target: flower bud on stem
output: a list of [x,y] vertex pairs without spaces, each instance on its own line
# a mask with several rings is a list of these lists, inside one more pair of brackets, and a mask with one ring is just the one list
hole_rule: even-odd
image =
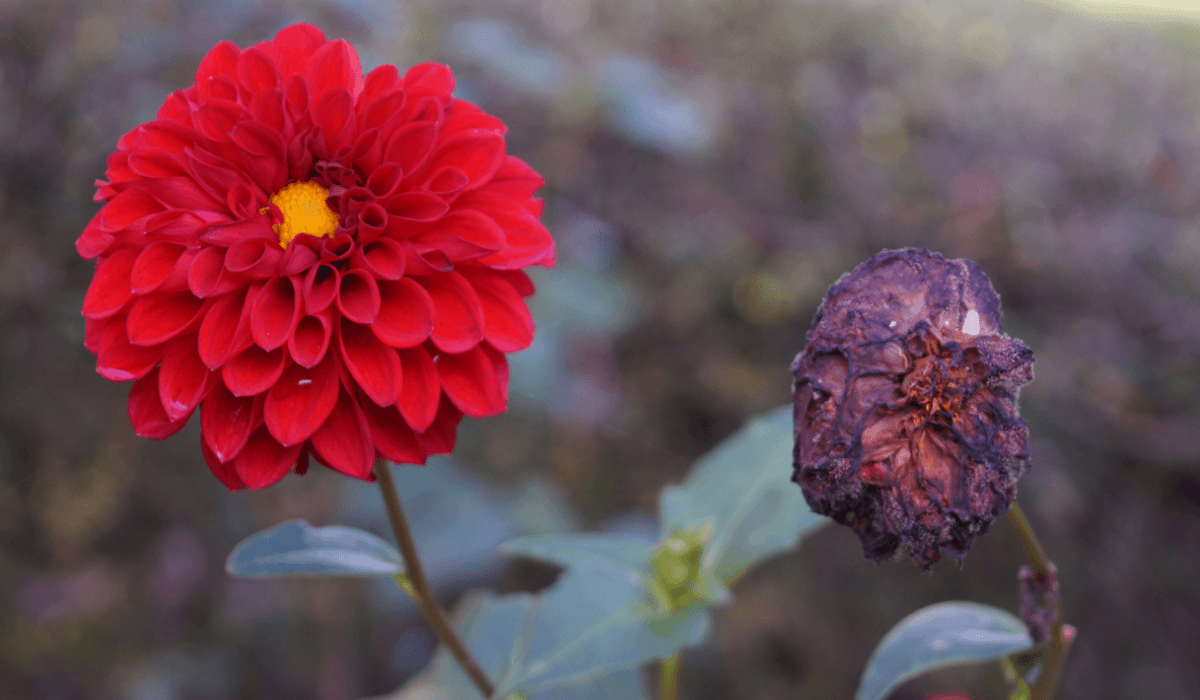
[[[1049,648],[1042,672],[1031,690],[1031,700],[1052,700],[1057,685],[1059,674],[1071,641],[1074,639],[1073,628],[1064,625],[1060,599],[1057,603],[1049,638]],[[1055,577],[1054,566],[1048,559],[1041,545],[1018,503],[1014,501],[1008,515],[1016,533],[1027,553],[1037,575],[1048,581]]]
[[376,464],[375,472],[385,503],[391,525],[404,560],[408,578],[416,594],[415,598],[438,637],[448,648],[485,698],[492,698],[495,688],[451,625],[447,615],[435,595],[424,572],[410,531],[387,463],[379,460]]

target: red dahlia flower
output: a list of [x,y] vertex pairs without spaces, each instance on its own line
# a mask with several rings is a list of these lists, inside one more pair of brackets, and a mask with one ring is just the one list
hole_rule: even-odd
[[127,406],[137,434],[159,440],[173,434],[200,408],[203,453],[212,471],[231,489],[269,486],[294,467],[303,473],[310,453],[321,463],[353,477],[369,479],[375,458],[421,464],[429,454],[450,452],[461,416],[491,416],[506,409],[508,370],[505,354],[529,346],[535,327],[523,299],[535,290],[522,267],[555,264],[554,242],[538,220],[543,202],[532,195],[545,181],[521,160],[505,154],[504,123],[452,95],[454,80],[447,66],[425,62],[400,75],[394,66],[380,66],[363,78],[354,48],[342,40],[329,42],[315,26],[296,25],[243,52],[229,41],[216,45],[201,62],[194,85],[170,95],[154,119],[121,137],[95,199],[106,202],[76,242],[79,254],[98,263],[83,305],[87,348],[97,354],[97,372],[112,381],[134,381]]

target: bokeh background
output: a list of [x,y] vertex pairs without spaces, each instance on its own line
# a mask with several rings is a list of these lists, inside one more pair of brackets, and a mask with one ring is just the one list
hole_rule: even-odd
[[[331,0],[327,2],[153,0],[0,0],[0,698],[162,700],[249,698],[344,700],[390,693],[429,660],[433,636],[388,582],[231,580],[222,569],[229,548],[255,530],[294,517],[386,531],[377,492],[319,468],[262,492],[228,494],[202,464],[196,424],[160,444],[133,437],[125,412],[126,388],[100,379],[84,346],[80,305],[92,271],[72,243],[97,208],[90,194],[119,135],[151,117],[168,92],[190,83],[201,55],[222,38],[247,46],[296,21],[310,21],[359,48],[365,68],[438,59],[453,66],[461,94],[509,123],[509,149],[546,175],[547,224],[559,243],[559,266],[538,276],[536,345],[515,358],[510,412],[464,425],[454,460],[397,473],[416,514],[419,541],[448,604],[472,585],[511,591],[548,585],[554,569],[500,561],[494,546],[513,534],[571,528],[652,532],[657,491],[749,416],[790,401],[790,364],[826,287],[880,248],[919,245],[978,261],[1003,296],[1005,329],[1035,349],[1037,378],[1023,393],[1034,467],[1021,484],[1021,501],[1061,571],[1067,616],[1080,630],[1062,679],[1061,698],[1186,699],[1200,692],[1200,120],[1200,27],[1187,14],[1098,16],[1094,7],[977,0],[926,2],[870,0]],[[944,562],[928,577],[909,564],[872,565],[849,530],[830,527],[743,579],[709,642],[684,654],[682,696],[696,700],[850,697],[868,655],[885,631],[909,611],[938,600],[970,599],[1015,609],[1021,548],[1003,521],[958,566]],[[957,669],[909,682],[895,698],[956,689],[1001,698],[998,669]]]

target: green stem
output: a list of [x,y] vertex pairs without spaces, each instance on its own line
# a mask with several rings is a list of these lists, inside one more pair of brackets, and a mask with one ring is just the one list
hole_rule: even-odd
[[485,698],[491,698],[495,689],[450,623],[447,615],[433,591],[424,572],[391,475],[389,465],[381,460],[376,466],[375,472],[387,509],[390,522],[405,563],[407,576],[414,593],[414,597],[439,638],[448,648]]
[[680,662],[680,658],[679,653],[675,653],[662,662],[660,672],[660,687],[658,700],[676,700],[677,696],[678,680],[678,674]]
[[[1031,689],[1031,700],[1052,700],[1057,685],[1060,672],[1073,635],[1068,639],[1064,637],[1064,622],[1062,612],[1062,602],[1060,597],[1054,620],[1051,626],[1049,648],[1043,669],[1038,680]],[[1033,567],[1040,575],[1048,578],[1050,574],[1050,563],[1043,548],[1019,504],[1014,501],[1008,515],[1017,535],[1025,549]]]

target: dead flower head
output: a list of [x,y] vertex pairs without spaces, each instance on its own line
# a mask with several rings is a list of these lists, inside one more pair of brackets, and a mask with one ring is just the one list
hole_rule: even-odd
[[866,557],[882,562],[903,548],[925,569],[945,555],[962,559],[976,535],[984,533],[993,519],[1007,510],[1016,493],[1016,481],[1028,466],[1027,429],[1017,412],[1018,388],[1032,379],[1033,354],[1025,344],[1000,332],[1000,300],[983,271],[970,260],[952,260],[920,248],[880,252],[832,285],[815,318],[804,352],[793,361],[795,405],[794,481],[799,483],[811,508],[855,529],[862,541]]

